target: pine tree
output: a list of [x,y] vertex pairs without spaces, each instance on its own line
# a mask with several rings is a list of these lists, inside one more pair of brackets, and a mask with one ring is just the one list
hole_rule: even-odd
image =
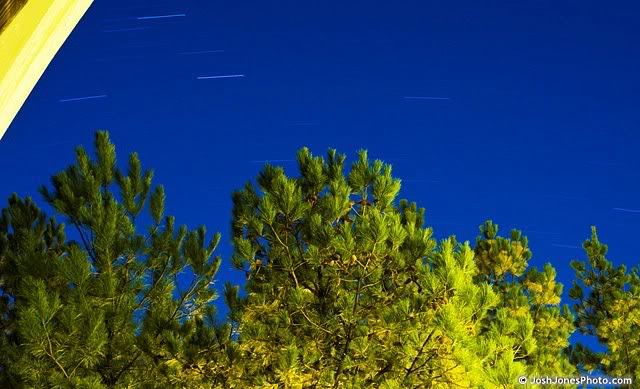
[[[31,200],[12,197],[0,220],[0,289],[2,296],[0,325],[4,334],[0,348],[0,384],[4,387],[69,387],[104,388],[127,387],[195,387],[208,366],[191,363],[197,359],[193,350],[207,345],[214,347],[229,343],[230,329],[213,325],[215,292],[212,283],[221,259],[211,257],[221,237],[217,234],[207,242],[205,227],[190,231],[185,227],[176,228],[174,217],[164,215],[165,194],[162,186],[152,187],[152,172],[143,170],[136,154],[131,154],[126,174],[116,167],[115,149],[106,132],[98,132],[95,141],[96,156],[94,161],[82,147],[76,149],[76,163],[52,178],[52,188],[42,187],[41,192],[47,202],[67,223],[76,239],[65,237],[66,226],[48,217]],[[177,282],[177,276],[187,272],[192,276],[187,288]],[[152,224],[146,233],[137,232],[144,216]],[[207,387],[212,385],[211,374],[207,374]]]
[[599,370],[612,377],[633,377],[633,388],[640,388],[640,268],[635,268],[629,273],[624,265],[615,267],[611,261],[606,258],[608,247],[599,241],[596,228],[592,227],[591,238],[582,244],[587,256],[587,261],[573,261],[572,266],[576,274],[576,280],[570,291],[570,297],[575,300],[574,309],[577,314],[576,325],[581,333],[594,338],[607,349],[603,352],[597,352],[580,343],[573,347],[572,357],[577,366],[584,371],[590,372]]
[[[591,239],[583,244],[589,261],[572,263],[577,279],[569,294],[576,302],[573,312],[561,304],[562,288],[550,263],[540,270],[528,266],[532,256],[526,236],[514,229],[508,238],[498,236],[498,226],[489,220],[482,225],[474,247],[451,236],[438,243],[425,223],[425,210],[405,200],[397,201],[401,181],[392,176],[390,165],[370,160],[364,150],[345,174],[345,156],[330,150],[325,160],[303,149],[298,153],[299,177],[288,177],[282,168],[266,165],[256,182],[233,194],[232,236],[233,248],[232,264],[246,275],[245,293],[228,283],[224,295],[230,311],[228,323],[215,321],[213,280],[222,260],[212,255],[221,237],[217,234],[208,240],[205,228],[176,228],[174,217],[164,215],[165,191],[152,185],[152,171],[144,171],[136,154],[130,155],[126,173],[116,166],[115,148],[104,131],[96,134],[94,159],[81,147],[76,150],[76,163],[52,178],[51,188],[41,187],[41,194],[63,225],[40,209],[31,199],[12,196],[0,219],[0,387],[114,388],[118,387],[269,388],[385,388],[514,387],[519,376],[571,376],[579,372],[602,371],[609,375],[633,377],[637,388],[640,370],[640,271],[611,265],[593,227]],[[606,346],[606,352],[596,352],[583,345],[569,346],[569,337],[576,327]],[[150,224],[146,232],[140,232],[141,224]]]
[[562,285],[555,281],[556,271],[550,263],[544,265],[543,271],[528,267],[528,262],[533,257],[526,238],[519,230],[513,230],[508,238],[498,236],[498,226],[490,220],[480,227],[481,234],[477,239],[475,250],[477,265],[479,269],[477,280],[490,283],[501,301],[487,316],[481,335],[485,346],[484,354],[495,361],[486,366],[491,382],[496,385],[507,386],[516,382],[519,376],[540,377],[546,376],[567,377],[573,375],[575,370],[568,357],[569,338],[574,330],[573,316],[567,305],[560,307]]
[[573,328],[569,314],[558,309],[560,290],[550,265],[542,272],[531,271],[523,277],[529,255],[526,239],[515,233],[510,240],[496,237],[497,225],[487,224],[474,252],[468,243],[458,243],[454,237],[436,243],[431,229],[424,226],[424,210],[406,201],[395,202],[401,182],[391,176],[391,167],[379,161],[371,163],[363,151],[346,176],[343,172],[345,157],[331,150],[326,159],[314,156],[305,148],[298,153],[299,178],[288,178],[282,169],[267,165],[257,178],[258,189],[251,184],[233,195],[234,265],[247,275],[246,296],[240,297],[237,289],[229,286],[226,293],[244,362],[240,376],[242,386],[287,387],[386,387],[433,388],[514,386],[518,376],[531,372],[572,372],[562,351]]

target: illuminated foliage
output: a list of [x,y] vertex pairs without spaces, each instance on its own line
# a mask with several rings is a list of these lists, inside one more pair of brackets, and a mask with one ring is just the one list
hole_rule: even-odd
[[548,264],[543,272],[525,271],[531,254],[525,238],[515,231],[509,240],[497,236],[497,226],[487,221],[475,249],[450,237],[439,243],[433,239],[431,229],[424,226],[424,210],[405,201],[395,202],[401,182],[391,176],[391,167],[379,161],[369,162],[366,152],[361,152],[348,173],[343,173],[345,157],[330,151],[326,159],[314,156],[305,148],[298,153],[299,178],[288,178],[282,169],[266,166],[257,179],[258,189],[249,184],[234,196],[233,226],[235,254],[234,265],[247,274],[246,297],[240,298],[232,287],[227,293],[245,362],[242,375],[244,386],[275,385],[302,387],[491,387],[516,384],[518,376],[528,373],[566,373],[574,371],[564,353],[573,326],[571,315],[558,307],[561,286],[555,283],[555,270]]
[[587,255],[587,261],[573,261],[572,265],[576,274],[576,280],[570,292],[570,297],[575,300],[574,309],[577,315],[576,325],[580,332],[595,339],[607,349],[603,352],[595,351],[581,343],[573,347],[572,358],[579,368],[586,371],[600,370],[613,377],[634,377],[634,388],[640,385],[640,326],[640,279],[637,267],[629,273],[624,265],[616,267],[606,258],[607,246],[599,241],[596,229],[592,226],[592,234],[590,239],[584,242],[583,247]]
[[[152,187],[152,172],[143,170],[136,154],[131,154],[126,173],[117,168],[115,149],[105,132],[96,135],[95,159],[78,147],[75,164],[52,178],[52,187],[40,191],[55,214],[63,218],[70,228],[45,215],[32,200],[11,196],[0,220],[0,387],[170,388],[507,388],[517,386],[518,377],[571,376],[584,371],[600,371],[613,376],[639,377],[640,339],[640,278],[637,271],[611,265],[595,232],[584,245],[589,261],[573,263],[577,279],[568,295],[576,301],[573,311],[561,304],[562,288],[550,263],[539,269],[528,266],[533,254],[523,233],[513,230],[507,238],[499,235],[498,225],[485,221],[474,245],[449,237],[438,242],[425,222],[425,210],[405,200],[397,200],[401,184],[382,161],[371,161],[363,150],[345,173],[345,157],[331,150],[325,158],[314,156],[305,148],[298,153],[298,177],[287,176],[282,168],[266,165],[255,181],[233,194],[231,265],[247,276],[244,287],[227,284],[223,293],[230,312],[226,323],[215,321],[213,282],[221,260],[212,256],[221,236],[208,239],[204,227],[194,230],[175,226],[175,218],[164,215],[165,192],[161,187]],[[576,327],[585,335],[596,337],[607,349],[598,353],[581,344],[570,346],[569,338]],[[141,224],[149,224],[146,233],[138,232]]]
[[477,240],[475,249],[478,266],[481,270],[477,277],[478,281],[489,282],[500,299],[500,303],[491,311],[487,317],[484,335],[487,343],[487,355],[493,355],[495,362],[486,367],[494,385],[508,385],[517,381],[518,376],[559,376],[566,377],[575,372],[575,368],[571,365],[566,351],[569,344],[569,337],[574,330],[573,317],[568,306],[560,307],[562,286],[555,281],[556,273],[551,264],[546,263],[542,271],[532,268],[526,269],[532,253],[528,246],[528,240],[517,230],[512,231],[509,239],[498,236],[498,226],[489,220],[480,227],[481,235]]

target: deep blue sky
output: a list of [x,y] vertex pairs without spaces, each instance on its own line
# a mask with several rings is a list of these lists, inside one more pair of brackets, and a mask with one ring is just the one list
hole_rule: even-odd
[[[144,164],[155,169],[157,182],[167,186],[167,211],[189,226],[203,224],[222,233],[224,264],[219,279],[241,282],[241,274],[229,270],[230,193],[258,173],[263,160],[278,160],[293,173],[296,149],[306,145],[319,154],[332,146],[352,157],[359,148],[369,149],[371,156],[393,163],[395,175],[404,180],[401,195],[427,208],[427,219],[439,238],[454,233],[461,239],[475,240],[480,223],[491,217],[505,232],[517,226],[529,237],[536,266],[551,260],[568,289],[571,259],[584,257],[578,248],[596,224],[616,263],[636,264],[640,217],[640,97],[639,3],[582,1],[460,2],[318,2],[97,0],[55,58],[0,143],[0,199],[14,192],[39,198],[35,189],[72,161],[74,144],[90,145],[95,129],[109,129],[123,163],[128,152],[138,150]],[[243,74],[244,78],[197,80],[199,76]],[[141,20],[137,18],[180,13],[185,17]],[[59,100],[98,95],[105,98],[63,102]],[[406,99],[407,96],[445,97],[439,100]]]

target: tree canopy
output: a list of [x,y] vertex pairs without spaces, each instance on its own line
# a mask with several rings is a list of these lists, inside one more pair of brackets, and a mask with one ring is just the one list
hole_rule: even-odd
[[[577,276],[569,294],[574,306],[562,305],[563,289],[550,262],[538,269],[529,265],[533,253],[523,232],[514,230],[504,237],[492,220],[481,225],[476,242],[460,242],[454,235],[438,241],[425,219],[425,208],[398,198],[402,182],[392,175],[392,167],[361,152],[347,169],[345,156],[331,149],[325,157],[315,156],[306,147],[297,153],[298,175],[289,177],[282,168],[266,165],[255,180],[233,194],[231,222],[232,265],[246,276],[245,285],[226,284],[223,293],[229,312],[227,320],[217,319],[215,282],[222,259],[213,254],[222,237],[200,228],[177,227],[174,217],[164,215],[165,193],[162,186],[153,186],[153,171],[143,169],[136,153],[130,155],[125,169],[118,168],[115,149],[106,132],[96,133],[94,156],[79,146],[74,164],[56,175],[40,191],[50,216],[30,198],[11,197],[0,219],[0,387],[115,388],[367,388],[517,387],[518,377],[571,376],[593,371],[619,377],[640,378],[640,279],[638,270],[612,266],[594,228],[590,239],[583,244],[588,260],[572,262]],[[603,353],[569,340],[575,330],[594,338],[607,348]]]
[[571,264],[576,274],[576,279],[570,291],[570,297],[575,300],[574,309],[577,315],[575,325],[581,333],[595,338],[607,351],[596,351],[579,343],[572,347],[573,360],[578,366],[587,371],[600,370],[611,376],[626,377],[635,377],[635,385],[639,385],[640,374],[640,273],[637,267],[628,272],[626,266],[622,265],[615,267],[611,261],[606,258],[608,247],[599,241],[596,229],[592,228],[591,239],[584,242],[583,247],[588,257],[588,261],[575,261]]
[[[76,151],[76,163],[52,178],[52,188],[42,187],[41,192],[45,200],[67,224],[60,224],[37,207],[32,200],[12,196],[0,219],[0,266],[3,316],[0,322],[3,332],[0,357],[2,387],[76,387],[105,388],[168,385],[178,382],[184,366],[194,344],[199,347],[221,334],[212,325],[215,293],[211,284],[220,264],[220,258],[211,258],[221,236],[207,237],[204,227],[191,231],[184,227],[176,228],[174,217],[164,215],[165,192],[161,186],[152,187],[152,172],[143,170],[136,154],[130,155],[127,172],[123,172],[116,167],[115,148],[104,131],[96,134],[94,161],[81,146]],[[139,232],[135,222],[147,210],[153,221],[146,232]],[[176,279],[188,267],[193,278],[187,288],[180,288]],[[67,239],[64,232],[71,228],[76,239]]]
[[526,268],[531,255],[526,238],[514,230],[509,239],[497,236],[497,225],[486,222],[474,247],[451,237],[437,243],[430,228],[425,226],[424,209],[406,201],[396,201],[401,181],[392,177],[391,166],[369,159],[363,150],[348,172],[343,174],[345,157],[331,150],[326,159],[314,156],[305,148],[298,153],[299,177],[289,179],[281,168],[267,166],[257,178],[258,189],[251,185],[234,194],[233,226],[234,266],[247,273],[246,298],[240,298],[228,292],[230,305],[238,327],[240,348],[246,356],[244,367],[247,385],[279,384],[330,387],[491,387],[514,384],[520,375],[567,374],[575,372],[565,352],[573,326],[570,311],[559,307],[562,287],[555,282],[555,271],[549,264],[541,271]]

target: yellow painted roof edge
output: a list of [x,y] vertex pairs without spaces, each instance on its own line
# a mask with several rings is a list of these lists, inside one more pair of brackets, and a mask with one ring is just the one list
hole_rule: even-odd
[[90,6],[94,0],[29,0],[0,35],[0,140],[4,134],[51,61],[64,42]]

